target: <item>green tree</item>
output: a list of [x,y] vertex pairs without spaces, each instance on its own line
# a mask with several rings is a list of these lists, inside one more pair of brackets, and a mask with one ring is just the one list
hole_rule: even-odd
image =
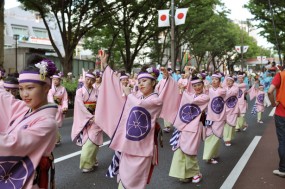
[[[277,51],[277,47],[276,38],[273,26],[272,18],[269,5],[267,0],[250,0],[245,6],[250,12],[253,16],[254,14],[254,19],[259,21],[256,25],[257,28],[262,28],[261,35],[266,38],[269,43],[275,44],[275,48]],[[276,27],[277,39],[279,43],[279,48],[282,54],[284,54],[285,50],[285,24],[284,26],[285,18],[285,11],[284,13],[285,5],[285,1],[275,0],[271,0],[272,7],[274,19]]]
[[[127,72],[131,72],[135,60],[139,53],[142,48],[146,47],[147,42],[154,39],[164,28],[157,28],[157,10],[159,9],[166,8],[167,3],[166,5],[165,1],[157,1],[143,0],[139,1],[123,0],[115,0],[116,8],[109,13],[113,16],[108,21],[104,28],[94,28],[95,31],[91,32],[87,35],[91,37],[86,44],[88,48],[92,48],[94,53],[96,53],[100,47],[107,48],[111,53],[111,61],[112,59],[112,53],[113,55],[113,61],[117,62],[119,66],[122,62]],[[92,37],[95,33],[96,37]]]
[[[79,42],[82,38],[88,31],[101,25],[108,20],[109,11],[112,7],[113,3],[107,3],[106,1],[96,0],[39,0],[35,1],[25,0],[19,0],[23,5],[26,10],[30,10],[38,12],[42,18],[45,26],[48,32],[49,37],[52,45],[63,67],[64,74],[72,70],[72,66],[73,54],[75,49]],[[57,45],[51,33],[51,26],[51,25],[55,24],[52,27],[57,27],[59,31],[61,38],[60,45],[62,42],[63,49],[63,53]]]

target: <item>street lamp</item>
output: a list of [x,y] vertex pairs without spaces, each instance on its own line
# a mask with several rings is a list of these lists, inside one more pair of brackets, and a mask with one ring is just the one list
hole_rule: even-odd
[[18,73],[18,71],[17,66],[18,68],[17,61],[17,53],[18,43],[19,35],[18,34],[14,34],[13,37],[13,38],[15,41],[15,61],[16,65],[15,63],[16,67],[16,73]]

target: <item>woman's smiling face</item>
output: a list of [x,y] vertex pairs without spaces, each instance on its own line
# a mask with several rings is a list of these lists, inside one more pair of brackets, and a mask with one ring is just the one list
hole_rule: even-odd
[[19,89],[20,95],[22,99],[26,104],[26,105],[34,111],[35,110],[44,105],[48,103],[47,100],[47,96],[50,86],[46,84],[41,85],[41,84],[30,82],[26,82],[28,83],[20,83],[19,85]]
[[138,80],[138,86],[140,91],[140,93],[141,91],[144,96],[148,96],[149,94],[153,93],[155,84],[155,81],[151,79],[147,78],[142,78]]

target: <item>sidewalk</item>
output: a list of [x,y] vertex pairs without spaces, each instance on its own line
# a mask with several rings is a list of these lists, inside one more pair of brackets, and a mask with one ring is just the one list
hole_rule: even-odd
[[285,179],[275,175],[273,175],[272,171],[278,168],[279,159],[278,154],[278,143],[277,139],[275,126],[274,119],[272,119],[265,130],[263,135],[260,141],[242,172],[240,176],[236,182],[233,188],[236,189],[285,189]]

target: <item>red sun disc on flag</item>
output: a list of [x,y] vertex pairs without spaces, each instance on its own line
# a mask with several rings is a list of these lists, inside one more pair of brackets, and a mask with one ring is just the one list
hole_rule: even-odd
[[167,18],[167,16],[165,15],[161,15],[160,18],[161,21],[165,21]]
[[184,13],[179,13],[177,16],[178,19],[182,19],[184,17]]

